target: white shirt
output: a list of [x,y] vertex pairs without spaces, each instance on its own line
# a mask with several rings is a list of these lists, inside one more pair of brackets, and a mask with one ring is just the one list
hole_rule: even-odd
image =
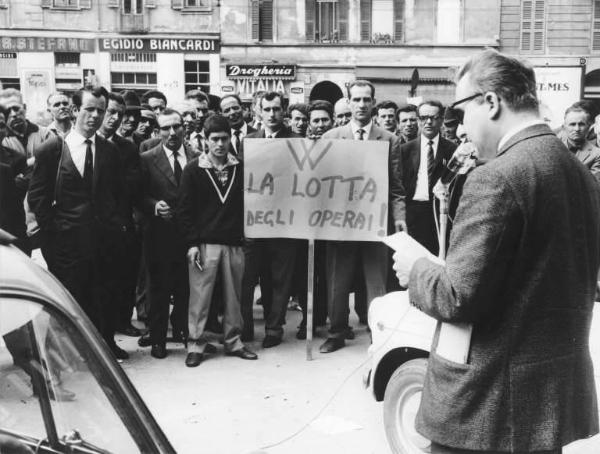
[[438,134],[433,139],[429,139],[422,135],[420,139],[421,144],[420,149],[420,161],[415,192],[413,200],[418,201],[429,201],[429,192],[428,169],[428,141],[432,141],[433,154],[434,160],[437,153],[440,135]]
[[277,136],[282,129],[282,128],[274,132],[270,131],[265,128],[265,138],[277,138]]
[[363,135],[363,139],[361,140],[368,140],[373,123],[371,120],[367,125],[363,126],[361,126],[356,123],[352,120],[351,119],[350,123],[352,131],[354,138],[358,140],[359,136],[358,134],[358,130],[361,129],[366,132]]
[[236,149],[235,144],[235,132],[239,130],[240,132],[239,137],[240,143],[241,143],[243,139],[247,134],[247,125],[244,121],[239,129],[237,129],[231,128],[231,140],[232,144],[237,154],[240,151]]
[[546,124],[542,119],[537,118],[526,122],[522,123],[511,129],[500,139],[497,150],[500,151],[503,146],[508,140],[521,131],[531,126],[539,124]]
[[[64,140],[69,150],[73,162],[82,177],[84,176],[85,159],[87,147],[86,141],[87,139],[80,134],[73,128],[66,136]],[[92,142],[91,144],[93,160],[93,167],[95,164],[95,160],[96,136],[95,134],[88,139]]]
[[[177,159],[179,163],[182,171],[187,163],[187,160],[184,148],[182,144],[178,150],[178,154]],[[175,171],[174,164],[174,152],[163,145],[163,149],[166,155],[172,170]]]

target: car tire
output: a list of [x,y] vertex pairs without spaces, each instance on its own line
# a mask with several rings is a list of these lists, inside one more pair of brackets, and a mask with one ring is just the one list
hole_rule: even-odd
[[386,387],[384,398],[384,425],[387,438],[393,453],[398,454],[418,454],[430,452],[430,441],[416,432],[414,425],[416,414],[419,407],[427,365],[427,358],[418,358],[406,362],[396,369],[392,375]]

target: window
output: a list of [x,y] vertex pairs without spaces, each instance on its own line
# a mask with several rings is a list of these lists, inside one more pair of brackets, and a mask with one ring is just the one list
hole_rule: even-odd
[[306,34],[307,41],[312,41],[328,43],[335,43],[341,41],[347,41],[348,37],[348,13],[349,9],[348,0],[305,0]]
[[593,6],[594,6],[593,19],[592,34],[593,32],[592,39],[592,51],[600,51],[600,1],[594,0]]
[[210,4],[211,0],[184,0],[184,8],[210,8]]
[[184,63],[185,81],[185,92],[196,89],[199,89],[206,93],[209,93],[210,87],[210,83],[209,62],[207,61],[186,60]]
[[406,43],[413,43],[417,44],[424,43],[429,44],[434,42],[437,12],[437,0],[420,0],[417,2],[405,2],[405,8],[404,12],[405,18],[404,38]]
[[252,33],[252,39],[260,41],[271,40],[273,39],[273,0],[251,0]]
[[147,62],[151,63],[156,62],[156,53],[127,53],[122,52],[118,53],[110,53],[111,62]]
[[521,44],[520,49],[522,52],[541,53],[544,51],[545,16],[545,0],[523,0],[521,6]]
[[123,13],[126,14],[142,14],[143,10],[143,0],[123,0]]
[[80,63],[80,53],[61,53],[57,52],[55,55],[55,62],[56,66],[69,67],[79,67]]
[[371,41],[371,22],[372,4],[372,0],[360,0],[360,31],[361,41],[366,42]]
[[156,88],[157,80],[156,73],[144,72],[111,72],[111,86],[113,90],[118,90],[129,89],[145,91],[146,89]]
[[404,42],[404,27],[405,29],[404,20],[405,0],[394,0],[393,6],[394,16],[394,42]]
[[63,9],[91,9],[92,5],[92,0],[41,0],[40,5],[42,8]]
[[56,8],[78,8],[79,6],[79,0],[53,0],[53,7]]

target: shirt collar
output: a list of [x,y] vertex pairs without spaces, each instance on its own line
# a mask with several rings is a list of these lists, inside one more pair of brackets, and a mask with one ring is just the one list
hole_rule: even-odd
[[247,124],[244,122],[243,122],[241,127],[237,129],[233,128],[231,128],[231,132],[232,136],[234,135],[234,131],[238,130],[241,131],[241,135],[243,136],[247,135]]
[[65,140],[67,140],[75,145],[77,145],[84,144],[87,139],[91,140],[92,144],[95,145],[96,141],[96,134],[95,134],[88,138],[86,138],[79,133],[75,128],[72,128],[69,132],[65,137]]
[[[212,161],[208,158],[208,153],[202,153],[198,158],[198,164],[200,168],[208,168],[206,169],[214,168]],[[235,156],[230,153],[228,153],[226,162],[224,168],[232,166],[239,164],[239,160]]]
[[504,135],[500,140],[498,144],[497,151],[500,151],[502,148],[508,141],[510,139],[523,130],[531,126],[541,124],[545,124],[545,122],[538,118],[536,118],[519,124],[505,133]]
[[362,139],[367,140],[370,135],[371,129],[373,124],[372,119],[367,125],[363,126],[359,126],[354,120],[350,120],[350,124],[354,137],[356,137],[358,129],[362,129],[365,133]]
[[437,149],[438,144],[439,142],[440,134],[438,133],[434,138],[430,139],[429,139],[423,135],[421,135],[421,147],[425,147],[430,140],[434,143],[432,143],[432,148],[433,146],[434,150]]
[[[163,145],[163,149],[168,158],[170,158],[174,156],[173,150],[170,149]],[[177,151],[178,152],[178,156],[184,156],[185,158],[185,150],[183,145],[181,145]]]

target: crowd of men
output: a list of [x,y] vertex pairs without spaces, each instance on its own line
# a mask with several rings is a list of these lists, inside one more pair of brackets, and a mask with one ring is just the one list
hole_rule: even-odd
[[[85,311],[117,358],[128,359],[128,354],[115,343],[115,332],[139,337],[138,345],[151,348],[151,356],[160,359],[167,356],[166,342],[183,342],[187,348],[186,366],[195,367],[216,350],[215,343],[223,342],[225,354],[251,360],[258,357],[246,344],[254,340],[255,287],[259,284],[265,323],[264,349],[281,344],[290,297],[298,297],[304,317],[295,337],[306,339],[306,293],[307,241],[282,238],[244,239],[243,184],[244,138],[280,139],[294,137],[386,141],[389,146],[389,234],[404,229],[435,255],[439,247],[435,222],[433,189],[456,148],[465,139],[459,111],[443,106],[437,99],[400,107],[390,99],[376,104],[375,89],[371,82],[358,80],[349,84],[347,97],[334,104],[321,100],[287,106],[281,93],[256,92],[249,118],[238,95],[227,95],[214,102],[199,89],[186,93],[184,100],[168,100],[162,92],[151,89],[140,98],[134,91],[111,93],[102,88],[85,88],[70,96],[60,92],[50,94],[46,104],[53,123],[43,128],[28,121],[22,95],[15,89],[0,90],[0,227],[17,236],[17,244],[26,254],[39,247],[49,270],[59,279]],[[314,327],[329,325],[328,338],[320,347],[322,354],[339,350],[355,335],[349,324],[349,295],[355,293],[355,308],[361,323],[366,323],[368,303],[375,298],[400,287],[391,270],[391,255],[382,242],[323,241],[316,244]],[[586,102],[579,102],[566,111],[564,127],[558,133],[568,147],[600,179],[600,150],[590,134],[594,113]],[[144,333],[131,324],[134,310],[149,329]],[[167,337],[169,321],[173,332]]]

